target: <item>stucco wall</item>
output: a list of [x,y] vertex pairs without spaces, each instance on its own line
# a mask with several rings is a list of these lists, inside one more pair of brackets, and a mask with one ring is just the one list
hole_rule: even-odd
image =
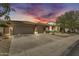
[[38,33],[43,33],[44,31],[44,26],[40,26],[42,25],[36,27],[38,27]]

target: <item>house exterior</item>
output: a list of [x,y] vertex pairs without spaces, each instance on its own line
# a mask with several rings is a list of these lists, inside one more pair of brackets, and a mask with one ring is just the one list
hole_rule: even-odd
[[5,27],[5,32],[4,30],[5,34],[4,32],[5,36],[8,36],[20,34],[34,34],[43,33],[47,33],[47,31],[57,30],[57,27],[49,24],[46,22],[49,22],[44,19],[42,19],[42,21],[39,19],[35,19],[35,22],[25,21],[12,21],[12,23],[13,25],[8,26],[10,27]]
[[33,34],[42,33],[46,32],[46,28],[49,26],[47,24],[37,23],[30,22],[26,21],[12,21],[12,24],[14,24],[8,27],[5,27],[5,31],[4,32],[5,36],[15,35],[20,34]]
[[13,35],[20,34],[35,34],[36,32],[41,33],[43,33],[44,32],[46,27],[48,27],[48,25],[39,23],[34,23],[26,21],[25,22],[23,21],[14,21],[13,24],[14,24],[13,29]]

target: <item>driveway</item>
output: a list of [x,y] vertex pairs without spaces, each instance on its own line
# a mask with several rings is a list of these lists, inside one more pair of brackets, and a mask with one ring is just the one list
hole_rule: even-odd
[[78,35],[76,35],[68,37],[62,37],[57,35],[43,34],[34,35],[28,34],[30,35],[22,35],[14,36],[12,39],[10,47],[9,55],[39,55],[37,56],[42,55],[60,55],[70,46],[75,42],[79,39],[78,38],[76,39],[75,40],[73,39],[77,37],[75,36],[79,37]]

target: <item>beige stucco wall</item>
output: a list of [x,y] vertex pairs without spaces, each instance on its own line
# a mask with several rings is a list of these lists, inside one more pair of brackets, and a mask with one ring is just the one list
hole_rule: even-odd
[[36,27],[38,27],[38,33],[43,33],[44,32],[44,28],[46,27],[40,25]]

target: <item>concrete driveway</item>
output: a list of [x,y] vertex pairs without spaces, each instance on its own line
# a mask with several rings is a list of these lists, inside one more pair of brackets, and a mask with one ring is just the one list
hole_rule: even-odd
[[35,55],[41,56],[45,56],[49,55],[49,56],[53,55],[57,56],[55,55],[62,55],[63,54],[64,56],[64,52],[66,54],[65,52],[68,48],[69,47],[78,40],[79,36],[79,35],[76,35],[68,37],[63,37],[54,35],[46,34],[33,35],[29,34],[30,35],[22,35],[24,36],[21,35],[13,37],[12,41],[11,42],[10,48],[9,55],[22,55],[25,56],[23,55],[37,56]]

